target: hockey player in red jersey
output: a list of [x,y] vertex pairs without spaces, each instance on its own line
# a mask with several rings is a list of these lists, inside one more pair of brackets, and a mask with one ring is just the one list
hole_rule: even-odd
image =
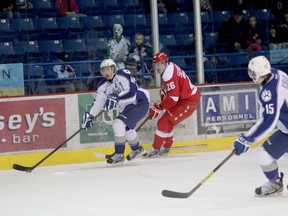
[[163,87],[160,91],[161,102],[150,107],[149,112],[149,118],[152,119],[156,118],[163,113],[163,114],[159,119],[157,123],[157,129],[155,133],[154,140],[152,147],[146,151],[142,156],[146,158],[168,154],[173,143],[174,131],[174,126],[178,124],[193,114],[193,112],[197,109],[201,96],[200,92],[191,82],[189,78],[183,70],[173,62],[169,62],[169,58],[167,54],[163,52],[158,52],[153,58],[153,65],[158,74],[160,74],[163,83]]

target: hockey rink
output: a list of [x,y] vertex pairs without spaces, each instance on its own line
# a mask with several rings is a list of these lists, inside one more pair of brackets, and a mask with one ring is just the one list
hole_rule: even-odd
[[165,157],[152,159],[136,159],[130,162],[125,162],[121,167],[106,167],[105,162],[45,167],[37,167],[31,174],[14,170],[0,171],[0,194],[1,216],[127,216],[242,216],[247,215],[260,216],[282,216],[287,215],[288,205],[288,193],[287,189],[288,177],[288,161],[285,157],[279,160],[280,170],[284,172],[284,181],[285,187],[284,192],[280,195],[259,198],[254,196],[254,189],[266,182],[254,155],[254,149],[250,149],[247,153],[240,156],[233,156],[193,194],[188,199],[179,199],[163,197],[160,192],[164,189],[187,192],[193,188],[225,158],[229,155],[230,151],[226,151],[202,153],[196,153],[184,155],[173,155]]

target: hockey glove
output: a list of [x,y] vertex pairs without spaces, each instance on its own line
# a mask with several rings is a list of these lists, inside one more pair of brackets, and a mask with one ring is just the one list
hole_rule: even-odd
[[82,120],[82,128],[86,130],[87,130],[93,126],[92,118],[90,117],[92,117],[89,112],[85,112],[83,115]]
[[158,117],[162,112],[163,110],[164,109],[157,104],[155,102],[154,105],[149,108],[149,119],[151,120]]
[[110,94],[109,94],[105,103],[105,107],[108,112],[109,112],[114,109],[116,108],[116,106],[120,99],[118,95],[114,93]]
[[166,98],[167,94],[166,89],[162,88],[163,89],[160,89],[159,93],[161,101],[162,101]]
[[246,152],[250,147],[251,143],[255,142],[254,141],[254,139],[247,137],[246,137],[242,134],[240,134],[237,139],[234,143],[234,148],[236,156],[237,155],[239,155]]

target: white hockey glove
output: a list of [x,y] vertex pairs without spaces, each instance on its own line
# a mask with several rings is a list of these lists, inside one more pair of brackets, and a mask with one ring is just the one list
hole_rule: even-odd
[[234,143],[234,148],[236,156],[237,155],[239,155],[246,152],[250,147],[251,143],[255,142],[254,141],[254,139],[247,137],[246,137],[242,134],[240,134],[237,139]]
[[82,120],[82,128],[86,130],[87,130],[93,126],[92,118],[90,117],[92,117],[89,112],[85,112],[83,115]]
[[114,93],[110,94],[109,94],[105,103],[105,107],[108,112],[109,112],[114,109],[116,108],[117,104],[118,103],[120,99],[118,95]]

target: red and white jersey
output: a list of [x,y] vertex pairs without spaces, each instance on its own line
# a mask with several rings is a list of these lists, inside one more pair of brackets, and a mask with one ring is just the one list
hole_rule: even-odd
[[191,82],[189,78],[183,70],[175,64],[171,62],[170,62],[166,68],[165,69],[161,76],[163,83],[163,89],[166,94],[166,97],[161,101],[160,106],[164,109],[168,109],[174,106],[179,102],[177,101],[186,100],[197,100],[201,97],[201,93],[200,92]]

